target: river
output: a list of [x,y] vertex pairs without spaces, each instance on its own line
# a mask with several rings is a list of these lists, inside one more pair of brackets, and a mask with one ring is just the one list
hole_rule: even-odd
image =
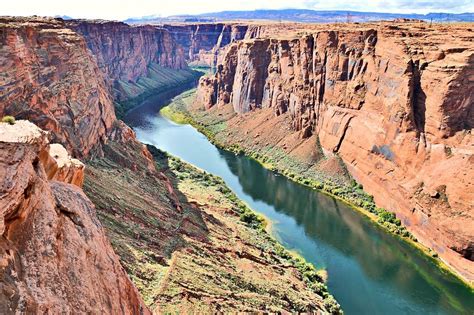
[[298,253],[319,268],[326,268],[328,275],[328,288],[341,305],[346,314],[474,314],[474,294],[453,276],[445,274],[432,262],[411,246],[382,230],[369,220],[346,205],[326,195],[293,182],[264,168],[254,160],[218,149],[203,135],[189,125],[178,125],[159,115],[159,109],[170,102],[172,97],[192,87],[190,84],[147,99],[141,106],[129,112],[124,120],[135,129],[139,141],[151,144],[208,172],[221,177],[234,192],[253,209],[262,214],[271,221],[272,233],[285,247]]

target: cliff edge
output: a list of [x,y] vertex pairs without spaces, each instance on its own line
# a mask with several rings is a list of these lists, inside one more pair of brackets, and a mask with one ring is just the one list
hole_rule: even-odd
[[[47,133],[28,121],[19,121],[14,125],[0,123],[0,229],[2,236],[0,242],[0,293],[0,310],[1,314],[26,313],[69,313],[74,312],[95,313],[142,314],[148,312],[135,288],[120,264],[96,216],[94,206],[79,187],[82,183],[84,168],[81,163],[64,156],[49,154],[58,150],[57,146],[50,147]],[[57,174],[69,174],[64,177]]]

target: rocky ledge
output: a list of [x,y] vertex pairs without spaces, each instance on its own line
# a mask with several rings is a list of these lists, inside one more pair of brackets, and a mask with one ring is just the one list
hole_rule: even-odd
[[120,264],[96,216],[95,207],[80,189],[84,173],[84,165],[78,161],[69,158],[64,148],[57,145],[49,145],[48,134],[29,122],[20,120],[14,125],[0,123],[0,231],[2,235],[0,242],[0,314],[25,313],[68,313],[75,312],[88,313],[143,314],[148,312],[138,293]]

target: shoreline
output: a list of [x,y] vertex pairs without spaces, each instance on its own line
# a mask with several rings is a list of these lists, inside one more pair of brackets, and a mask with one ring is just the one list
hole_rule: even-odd
[[253,230],[267,240],[272,246],[272,251],[282,259],[288,262],[290,266],[298,270],[301,274],[302,279],[307,283],[308,289],[312,291],[323,299],[324,304],[328,309],[332,309],[332,314],[343,314],[343,309],[329,290],[327,286],[328,277],[326,269],[322,268],[318,268],[313,264],[309,262],[297,252],[286,248],[271,232],[272,226],[272,220],[250,207],[245,201],[241,200],[231,188],[230,189],[221,177],[208,172],[194,165],[187,162],[182,159],[167,152],[163,151],[170,161],[168,167],[170,171],[176,175],[181,172],[187,172],[195,174],[203,174],[211,179],[208,187],[214,187],[218,185],[225,187],[226,191],[221,191],[227,201],[238,209],[237,213],[241,217],[238,219],[240,223]]
[[[444,260],[439,257],[436,252],[420,242],[410,233],[406,236],[393,232],[390,228],[392,227],[379,222],[380,217],[374,213],[348,200],[329,191],[320,188],[314,187],[312,179],[299,176],[290,172],[285,172],[277,168],[271,163],[261,160],[259,153],[257,156],[242,149],[237,145],[225,145],[215,139],[215,135],[202,124],[194,120],[189,112],[178,109],[171,109],[168,104],[160,110],[160,114],[164,117],[178,124],[189,124],[208,139],[214,145],[218,148],[236,154],[240,154],[255,161],[268,170],[285,177],[293,182],[324,194],[344,203],[352,209],[361,214],[376,226],[388,234],[394,236],[403,241],[422,254],[423,257],[436,265],[439,270],[452,276],[458,280],[467,288],[474,293],[474,282],[470,281],[462,276],[457,270]],[[190,90],[181,94],[192,93]],[[294,176],[289,176],[290,173]],[[307,185],[306,181],[310,182]]]

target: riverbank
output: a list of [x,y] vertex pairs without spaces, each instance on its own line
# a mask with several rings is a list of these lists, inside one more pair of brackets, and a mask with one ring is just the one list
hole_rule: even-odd
[[312,312],[323,310],[336,314],[340,312],[338,304],[328,292],[322,276],[313,266],[290,254],[264,231],[264,220],[253,212],[232,193],[222,180],[152,147],[148,147],[153,156],[144,153],[142,144],[133,141],[122,143],[111,141],[104,146],[105,156],[88,162],[84,190],[96,206],[98,215],[116,252],[130,277],[141,293],[146,304],[154,311],[161,313],[201,312],[205,313],[224,312],[248,312],[257,310],[269,312]]
[[[317,270],[313,265],[297,254],[293,253],[286,249],[273,238],[267,231],[270,221],[250,208],[249,206],[242,201],[231,191],[220,177],[210,174],[191,165],[173,156],[167,155],[168,161],[168,167],[178,179],[178,183],[177,188],[186,195],[190,203],[195,203],[201,207],[206,208],[213,208],[217,207],[226,209],[226,214],[230,214],[233,220],[237,219],[254,232],[256,236],[251,236],[253,245],[260,248],[264,251],[277,256],[281,264],[299,271],[302,278],[310,290],[323,298],[325,308],[332,314],[342,314],[339,304],[329,292],[325,283],[327,280],[327,274],[323,269]],[[162,154],[151,147],[149,147],[155,158]]]
[[128,112],[142,103],[154,95],[162,93],[166,91],[176,89],[177,87],[186,86],[192,87],[202,75],[206,74],[209,70],[202,68],[192,68],[179,70],[166,68],[153,64],[149,66],[147,76],[140,78],[135,82],[129,82],[119,81],[114,88],[115,90],[120,91],[121,99],[118,99],[115,103],[115,110],[117,118],[123,119]]
[[[346,185],[331,181],[326,178],[309,178],[305,176],[307,172],[298,169],[297,161],[289,161],[284,165],[275,159],[275,154],[267,154],[273,150],[264,151],[259,148],[253,149],[231,141],[229,137],[232,131],[227,128],[226,123],[232,113],[221,110],[217,114],[210,111],[191,111],[187,110],[192,105],[194,92],[190,91],[183,94],[176,98],[172,104],[161,111],[162,115],[179,123],[187,123],[192,125],[207,137],[212,143],[221,148],[239,154],[244,154],[259,162],[264,167],[280,174],[295,182],[333,197],[349,205],[353,209],[367,217],[375,224],[391,234],[402,239],[421,252],[428,259],[434,263],[442,270],[456,277],[473,292],[473,284],[468,282],[452,268],[438,257],[436,253],[417,241],[415,237],[408,232],[401,222],[394,214],[376,206],[372,197],[363,192],[363,187],[352,180]],[[259,140],[251,139],[251,141],[257,142]]]

